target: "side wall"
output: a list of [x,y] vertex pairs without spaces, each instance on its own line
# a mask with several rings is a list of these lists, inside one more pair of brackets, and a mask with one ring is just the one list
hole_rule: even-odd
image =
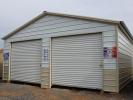
[[0,49],[0,78],[2,78],[3,70],[3,51],[4,50]]
[[133,58],[132,54],[133,56],[133,45],[125,35],[119,28],[117,28],[118,32],[118,56],[119,54],[118,59],[119,75],[119,89],[121,90],[125,85],[131,81],[132,71],[132,66],[133,68],[132,62]]
[[[51,37],[60,36],[70,35],[90,33],[95,33],[99,32],[103,33],[103,38],[102,36],[103,42],[103,48],[106,47],[110,48],[116,46],[116,30],[115,25],[111,24],[98,22],[94,21],[77,19],[73,18],[57,16],[53,16],[47,15],[22,30],[18,32],[6,40],[5,41],[4,53],[6,53],[10,52],[10,42],[20,41],[38,39],[42,39],[42,61],[41,72],[42,88],[51,87],[51,63],[51,58],[50,54],[51,50]],[[117,80],[116,63],[116,59],[104,59],[103,62],[103,90],[108,91],[114,92],[118,92]],[[4,64],[4,79],[9,79],[10,81],[10,73],[8,66],[10,65],[9,62],[11,61],[5,61]],[[48,60],[45,60],[44,57],[44,50],[48,51]]]

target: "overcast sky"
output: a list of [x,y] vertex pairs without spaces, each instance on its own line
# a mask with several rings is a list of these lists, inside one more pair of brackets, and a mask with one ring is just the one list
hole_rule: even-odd
[[[125,21],[126,24],[131,32],[132,34],[133,32],[133,0],[0,0],[0,38],[4,36],[15,29],[19,26],[23,25],[23,24],[42,12],[43,11],[47,11],[63,13],[79,15],[96,17],[110,19],[118,20],[122,20]],[[3,43],[1,39],[0,41],[0,48],[4,47],[3,46]]]

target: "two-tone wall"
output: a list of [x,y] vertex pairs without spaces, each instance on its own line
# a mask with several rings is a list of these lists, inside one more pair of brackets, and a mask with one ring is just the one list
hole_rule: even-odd
[[[69,35],[83,34],[96,33],[102,33],[102,44],[103,50],[105,47],[110,48],[114,47],[117,45],[116,40],[116,26],[113,24],[98,22],[97,21],[85,20],[73,18],[57,16],[55,16],[48,15],[43,17],[42,18],[18,32],[12,36],[5,40],[4,45],[4,53],[9,53],[9,59],[5,60],[4,63],[4,74],[3,79],[6,80],[10,80],[10,57],[11,45],[10,47],[11,42],[21,41],[38,39],[42,39],[42,54],[41,73],[41,87],[44,88],[51,87],[51,43],[51,37],[55,37]],[[115,58],[105,59],[107,58],[103,59],[102,67],[103,71],[103,90],[106,91],[114,92],[118,92],[118,79],[116,59]],[[48,51],[48,59],[44,59],[44,50]]]
[[125,31],[123,31],[118,28],[117,27],[118,37],[118,60],[119,76],[119,90],[120,90],[131,81],[132,74],[133,64],[132,66],[133,56],[133,45],[129,39],[127,37],[124,32]]

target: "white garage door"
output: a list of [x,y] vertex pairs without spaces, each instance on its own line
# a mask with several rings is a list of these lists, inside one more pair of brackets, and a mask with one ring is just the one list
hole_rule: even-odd
[[98,89],[102,89],[102,68],[100,67],[102,60],[102,38],[101,34],[89,34],[85,35],[81,35],[62,37],[52,38],[52,84],[55,85],[71,86],[78,87],[89,88]]
[[11,61],[11,80],[15,80],[20,81],[36,83],[40,83],[40,72],[41,56],[41,40],[33,40],[35,41],[30,41],[20,42],[12,43]]

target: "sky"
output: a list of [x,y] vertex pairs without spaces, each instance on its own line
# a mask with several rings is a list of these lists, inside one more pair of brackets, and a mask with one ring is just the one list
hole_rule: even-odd
[[[56,12],[61,13],[71,14],[78,15],[95,17],[108,19],[119,20],[124,21],[132,34],[133,34],[133,0],[0,0],[0,37],[1,38],[14,30],[18,27],[22,25],[34,17],[38,15],[44,11]],[[0,38],[0,44],[0,48],[3,48],[3,42]]]

